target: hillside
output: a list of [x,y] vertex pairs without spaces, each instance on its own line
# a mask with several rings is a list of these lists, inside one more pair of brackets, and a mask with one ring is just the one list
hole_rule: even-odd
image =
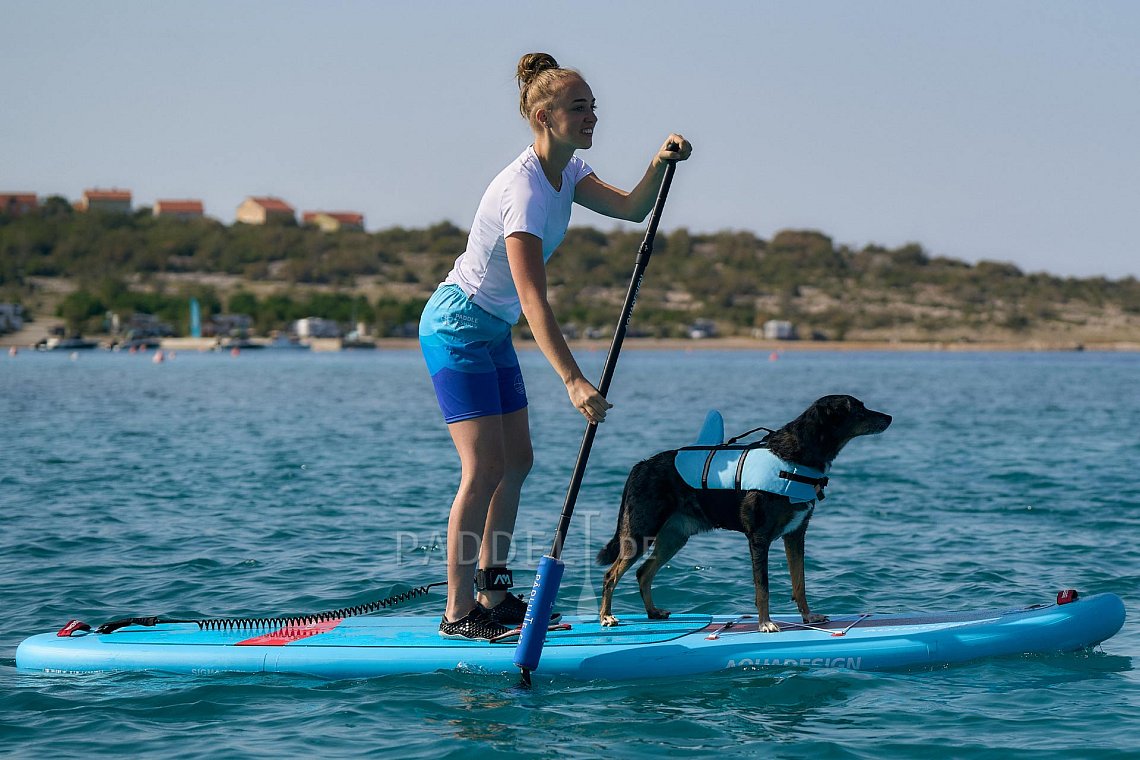
[[[146,208],[132,215],[79,214],[62,199],[50,199],[35,215],[0,219],[0,301],[20,302],[36,319],[58,316],[75,329],[99,333],[106,311],[156,313],[183,333],[187,328],[188,298],[198,297],[205,313],[232,312],[252,314],[258,331],[267,332],[303,315],[367,322],[381,334],[400,334],[465,245],[466,231],[445,222],[428,228],[332,233],[290,225],[267,226],[227,225],[208,219],[192,221],[156,220]],[[1023,342],[1046,339],[1054,343],[1092,344],[1140,340],[1140,282],[1133,278],[1121,280],[1062,278],[1041,273],[1027,274],[1010,264],[984,261],[974,265],[929,253],[916,243],[893,249],[871,246],[855,250],[814,231],[783,231],[766,241],[751,233],[730,231],[700,235],[680,229],[658,236],[653,263],[638,300],[636,329],[660,337],[684,336],[694,320],[713,320],[720,335],[750,336],[769,319],[790,320],[801,338],[832,341]],[[615,322],[642,234],[572,227],[549,269],[551,298],[562,324],[609,327]]]

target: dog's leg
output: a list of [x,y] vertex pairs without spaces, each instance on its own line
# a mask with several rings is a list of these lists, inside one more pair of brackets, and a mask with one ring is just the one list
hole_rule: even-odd
[[759,631],[772,633],[779,632],[780,627],[770,619],[769,595],[768,555],[770,544],[770,540],[750,534],[748,538],[753,568],[756,607],[759,615]]
[[792,585],[792,597],[796,604],[805,623],[819,623],[828,621],[827,616],[811,613],[807,600],[804,568],[805,546],[805,538],[807,525],[806,521],[797,530],[783,537],[785,549]]
[[685,544],[691,533],[685,529],[684,522],[675,516],[665,523],[655,539],[653,552],[637,571],[637,577],[642,598],[649,619],[666,619],[671,612],[656,607],[653,602],[651,587],[656,574]]
[[646,539],[638,540],[628,536],[622,536],[618,557],[604,574],[602,596],[600,604],[599,617],[602,626],[616,626],[619,621],[612,613],[612,598],[617,585],[621,578],[644,552],[646,547]]

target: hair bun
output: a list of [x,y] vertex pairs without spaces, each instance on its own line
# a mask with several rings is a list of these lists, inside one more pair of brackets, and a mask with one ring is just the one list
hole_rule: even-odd
[[535,77],[546,70],[559,68],[557,61],[548,53],[535,52],[523,55],[518,62],[517,75],[520,89],[525,89]]

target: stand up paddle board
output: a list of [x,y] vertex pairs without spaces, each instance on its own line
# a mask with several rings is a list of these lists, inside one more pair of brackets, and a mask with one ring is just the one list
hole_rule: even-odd
[[[676,614],[663,621],[630,616],[614,627],[602,627],[596,617],[568,616],[548,634],[538,674],[583,679],[629,679],[791,667],[872,670],[929,667],[995,656],[1068,652],[1093,646],[1113,636],[1123,625],[1126,610],[1120,597],[1106,593],[1077,599],[1075,593],[1062,592],[1059,601],[1016,608],[936,613],[840,615],[823,624],[806,626],[797,615],[776,616],[780,633],[759,632],[756,615]],[[516,639],[495,643],[440,638],[437,616],[359,616],[256,630],[209,630],[194,622],[130,625],[102,635],[73,623],[59,632],[32,636],[19,644],[15,663],[20,670],[53,673],[156,671],[184,674],[282,672],[330,678],[353,678],[459,670],[490,673],[518,673],[512,662]]]

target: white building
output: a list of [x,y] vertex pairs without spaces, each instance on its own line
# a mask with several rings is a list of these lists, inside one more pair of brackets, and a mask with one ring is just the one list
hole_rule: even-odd
[[252,196],[246,198],[239,206],[236,213],[236,221],[253,225],[263,225],[273,220],[295,221],[295,211],[293,207],[279,198],[268,196]]
[[130,190],[114,188],[110,189],[101,189],[95,188],[85,190],[80,201],[76,204],[78,209],[85,212],[97,212],[130,214],[132,210],[132,195]]
[[334,321],[316,317],[308,317],[296,321],[293,326],[293,332],[300,338],[335,338],[340,337],[340,330],[338,324]]
[[794,340],[796,337],[795,327],[791,322],[782,320],[767,320],[763,326],[763,335],[766,340]]

